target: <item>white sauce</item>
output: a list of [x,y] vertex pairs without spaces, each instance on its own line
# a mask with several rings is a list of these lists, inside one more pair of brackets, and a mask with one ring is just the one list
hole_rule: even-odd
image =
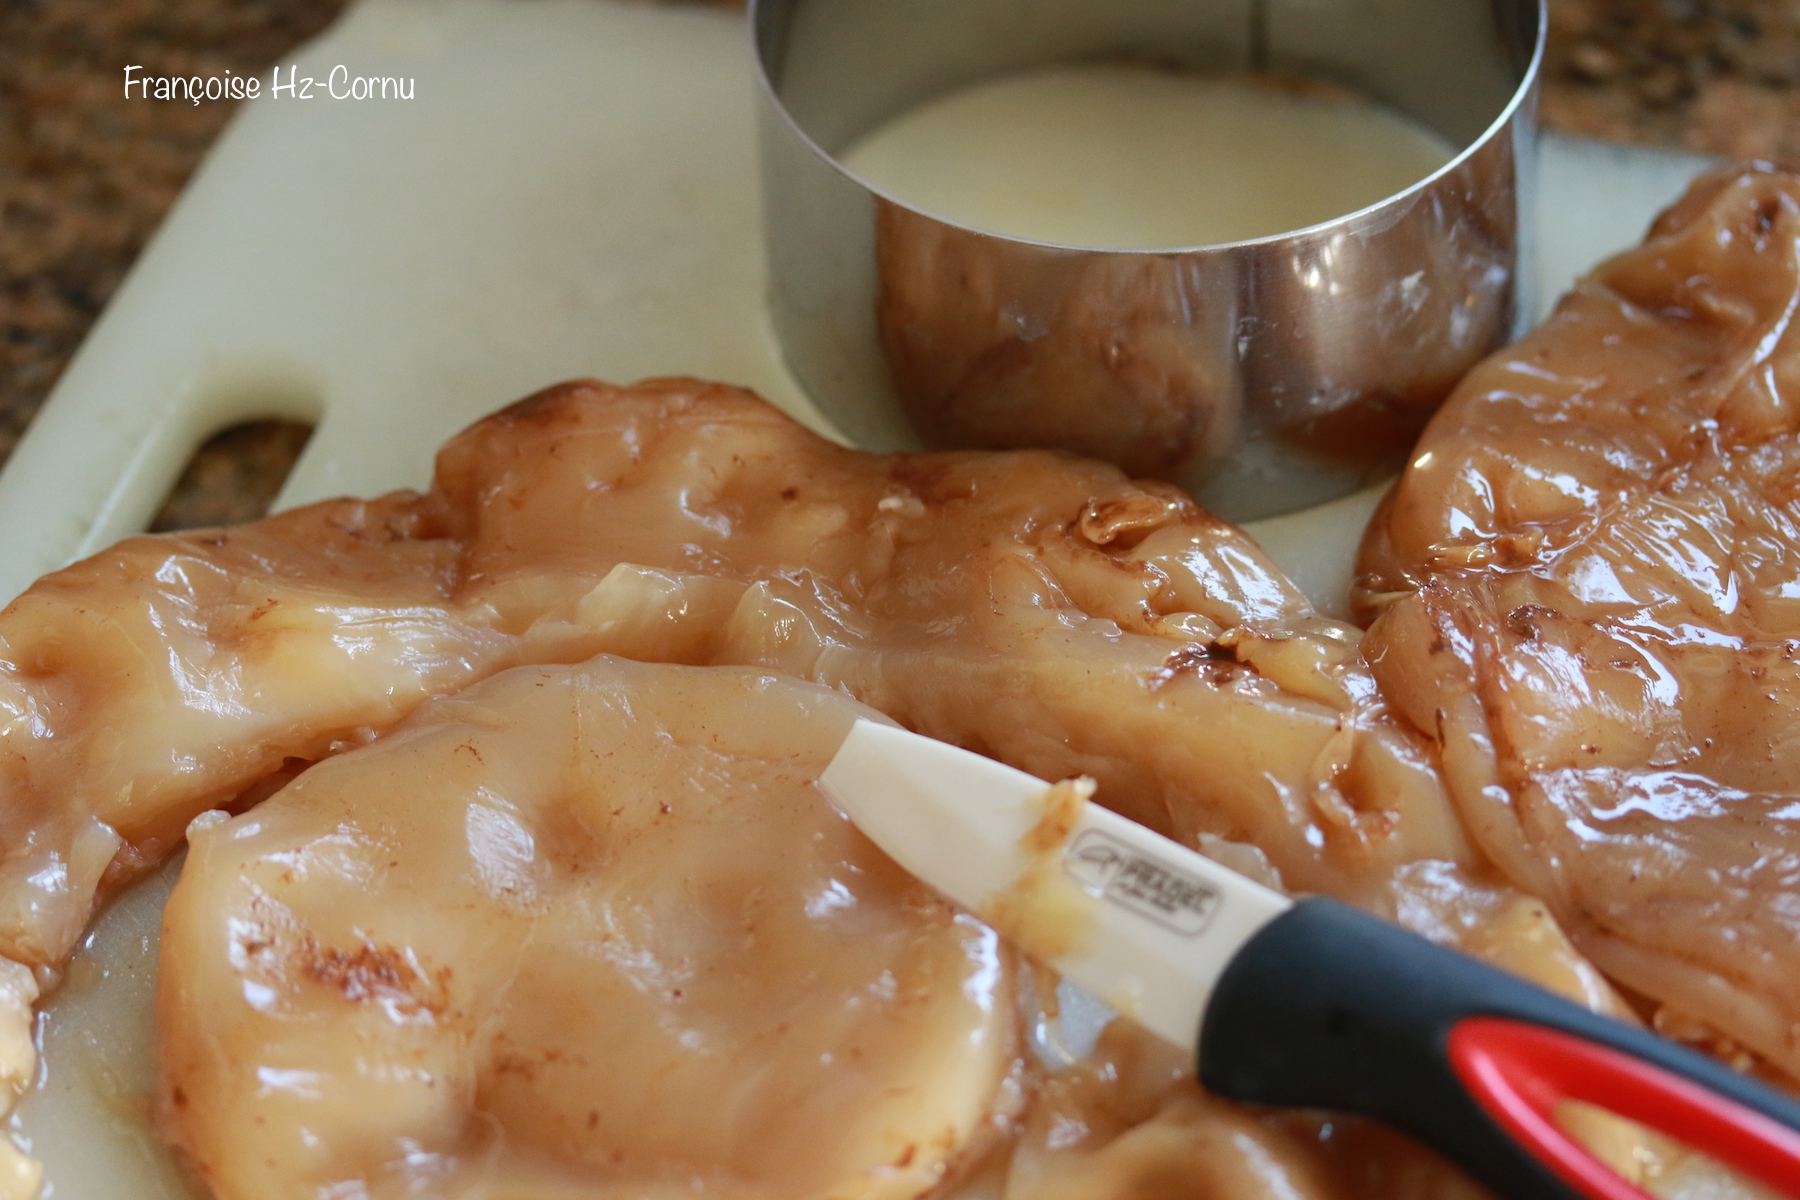
[[1127,65],[1057,66],[1006,76],[943,96],[881,124],[839,156],[863,180],[914,207],[963,225],[1038,241],[1119,249],[1164,249],[1246,240],[1304,228],[1372,205],[1426,177],[1455,157],[1456,148],[1420,124],[1371,102],[1298,90],[1247,78],[1183,74]]

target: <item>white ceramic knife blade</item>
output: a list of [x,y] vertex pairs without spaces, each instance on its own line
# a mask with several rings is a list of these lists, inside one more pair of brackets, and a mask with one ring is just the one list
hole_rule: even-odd
[[1021,949],[1161,1036],[1188,1049],[1195,1049],[1201,1018],[1218,978],[1242,943],[1290,906],[1288,898],[1096,804],[1052,795],[1052,785],[993,760],[889,725],[859,719],[819,781],[830,798],[865,834],[908,871],[995,925]]

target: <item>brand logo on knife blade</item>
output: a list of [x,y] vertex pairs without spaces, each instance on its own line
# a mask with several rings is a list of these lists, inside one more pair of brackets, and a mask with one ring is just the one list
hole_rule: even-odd
[[1197,936],[1205,930],[1220,902],[1220,893],[1206,882],[1169,865],[1097,829],[1083,830],[1063,858],[1067,873],[1086,889],[1185,936]]

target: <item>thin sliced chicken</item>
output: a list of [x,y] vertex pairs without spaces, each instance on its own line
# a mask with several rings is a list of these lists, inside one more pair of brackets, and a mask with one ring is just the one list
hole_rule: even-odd
[[908,877],[831,808],[813,783],[856,717],[877,715],[835,691],[748,669],[644,665],[604,656],[580,667],[523,667],[421,708],[386,738],[312,768],[249,815],[202,819],[166,913],[158,991],[162,1124],[219,1200],[341,1197],[619,1197],[717,1195],[774,1200],[911,1200],[997,1132],[989,1118],[1018,1054],[1011,967],[994,934]]
[[[1005,1200],[1089,1200],[1205,1195],[1224,1200],[1437,1200],[1476,1195],[1451,1167],[1405,1140],[1359,1124],[1247,1111],[1200,1094],[1183,1053],[1128,1022],[1111,1023],[1087,1060],[1048,1075],[1022,1060],[1023,990],[994,932],[925,891],[828,807],[813,782],[862,707],[833,690],[746,668],[645,665],[603,655],[579,667],[521,667],[421,707],[382,739],[313,767],[247,815],[204,814],[191,828],[189,859],[164,915],[157,1020],[162,1128],[218,1200],[345,1195],[637,1200],[705,1192],[739,1198],[903,1200],[983,1172]],[[1427,906],[1447,941],[1535,946],[1512,966],[1540,976],[1580,967],[1559,937],[1508,938],[1506,925],[1535,919],[1434,863],[1408,872],[1402,904]]]
[[585,383],[555,388],[479,423],[445,447],[433,493],[327,503],[230,531],[131,540],[40,582],[0,615],[0,845],[0,954],[48,973],[69,954],[99,888],[165,856],[198,811],[256,799],[282,771],[367,740],[422,701],[521,662],[576,662],[606,651],[646,660],[762,664],[841,688],[913,727],[987,752],[1048,778],[1095,775],[1111,804],[1186,840],[1223,839],[1256,847],[1293,886],[1363,897],[1380,894],[1396,863],[1467,855],[1418,736],[1388,717],[1348,627],[1317,616],[1248,539],[1161,485],[1133,485],[1112,468],[1042,453],[873,456],[833,447],[741,389],[667,380],[626,390]]
[[1207,835],[1258,846],[1292,886],[1367,897],[1385,889],[1394,864],[1421,858],[1459,859],[1466,851],[1418,737],[1387,716],[1348,627],[1321,617],[1249,539],[1165,485],[1129,482],[1115,468],[1043,452],[876,456],[833,447],[744,391],[674,381],[621,391],[584,383],[551,390],[487,419],[453,441],[440,457],[438,487],[465,548],[458,605],[492,610],[491,623],[551,645],[563,630],[608,631],[626,655],[756,664],[842,688],[912,728],[989,754],[1048,779],[1092,775],[1109,805],[1190,842]]
[[1404,916],[1413,912],[1404,873],[1421,862],[1471,886],[1479,869],[1438,783],[1427,739],[1391,717],[1357,651],[1358,631],[1318,616],[1251,541],[1165,486],[1132,484],[1112,468],[1042,452],[872,456],[829,445],[740,389],[674,379],[623,390],[585,382],[554,388],[477,424],[445,447],[432,493],[320,505],[237,530],[132,541],[42,582],[0,617],[0,738],[7,816],[17,829],[0,894],[17,915],[0,933],[4,955],[52,978],[101,891],[168,852],[191,817],[211,808],[246,809],[307,764],[368,742],[422,703],[519,664],[579,663],[598,653],[685,664],[753,664],[841,690],[911,727],[985,752],[1048,779],[1095,776],[1103,802],[1275,884],[1345,897]]
[[0,954],[36,968],[51,968],[65,958],[85,925],[100,880],[122,881],[177,846],[188,819],[280,771],[289,757],[309,761],[369,739],[432,693],[450,691],[505,664],[514,639],[460,619],[447,606],[459,548],[430,529],[417,498],[398,494],[374,502],[334,501],[230,531],[129,539],[98,556],[40,580],[0,616]]
[[1800,176],[1742,166],[1711,172],[1654,225],[1644,246],[1616,257],[1579,284],[1546,325],[1473,371],[1435,420],[1364,544],[1359,596],[1365,615],[1377,614],[1365,646],[1384,691],[1413,724],[1439,741],[1446,784],[1475,839],[1517,885],[1549,902],[1584,950],[1613,977],[1665,1003],[1662,1026],[1711,1027],[1800,1075],[1800,440]]

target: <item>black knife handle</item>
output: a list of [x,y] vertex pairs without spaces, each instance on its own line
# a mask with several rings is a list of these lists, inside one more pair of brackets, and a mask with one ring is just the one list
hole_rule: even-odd
[[1790,1197],[1800,1198],[1800,1104],[1696,1052],[1599,1015],[1527,982],[1332,900],[1303,899],[1252,937],[1228,965],[1202,1018],[1198,1067],[1199,1081],[1214,1094],[1252,1103],[1351,1111],[1385,1121],[1437,1149],[1507,1200],[1648,1200],[1645,1194],[1593,1159],[1547,1118],[1550,1103],[1563,1098],[1588,1101],[1674,1137]]

